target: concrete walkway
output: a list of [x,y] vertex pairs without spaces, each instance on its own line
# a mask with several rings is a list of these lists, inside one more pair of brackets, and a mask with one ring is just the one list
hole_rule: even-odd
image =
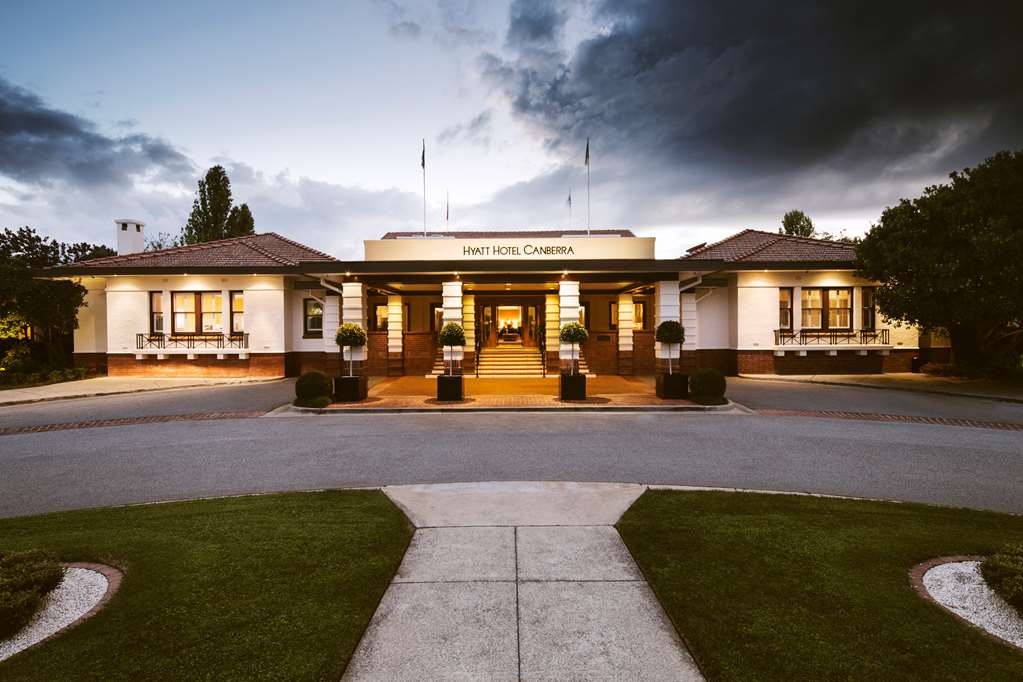
[[1023,384],[981,379],[972,379],[957,377],[941,377],[918,373],[863,374],[840,375],[836,374],[818,375],[774,375],[770,374],[738,375],[745,379],[889,389],[997,400],[1019,403],[1023,403]]
[[601,679],[698,680],[703,678],[612,525],[645,488],[634,484],[532,483],[486,483],[396,486],[383,489],[418,527],[411,545],[346,671],[346,680],[524,680]]
[[215,386],[272,381],[280,379],[263,377],[259,378],[182,378],[148,377],[109,377],[105,376],[75,381],[62,382],[33,387],[7,389],[0,392],[0,406],[30,403],[52,400],[101,396],[180,388]]

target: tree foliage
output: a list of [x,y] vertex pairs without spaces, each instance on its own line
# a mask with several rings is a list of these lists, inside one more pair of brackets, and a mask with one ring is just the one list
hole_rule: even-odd
[[234,206],[229,176],[221,165],[217,165],[210,168],[202,179],[198,181],[197,192],[190,215],[181,235],[181,241],[186,244],[192,244],[245,235],[254,233],[254,220],[248,205]]
[[77,283],[67,280],[52,280],[36,279],[33,272],[46,268],[115,254],[109,247],[85,243],[65,244],[40,235],[31,228],[23,227],[16,230],[6,229],[0,234],[0,318],[5,328],[31,327],[35,339],[44,345],[50,366],[57,367],[67,364],[62,347],[62,338],[72,333],[77,324],[76,316],[78,308],[84,303],[85,289]]
[[1023,339],[1023,152],[1002,152],[974,168],[950,174],[951,182],[926,188],[922,196],[888,207],[857,248],[860,275],[882,282],[876,293],[879,309],[887,318],[928,328],[945,330],[950,336],[956,361],[963,366],[984,369],[1019,365]]
[[791,210],[784,214],[782,221],[782,227],[779,231],[780,234],[812,238],[816,235],[814,224],[807,214],[800,210]]

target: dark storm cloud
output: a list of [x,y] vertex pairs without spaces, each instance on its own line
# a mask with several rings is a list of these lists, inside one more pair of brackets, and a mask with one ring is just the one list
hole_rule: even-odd
[[559,65],[549,63],[549,52],[539,59],[527,47],[556,38],[565,20],[560,13],[531,2],[514,2],[506,42],[515,55],[507,60],[488,53],[480,59],[485,76],[502,87],[517,114],[540,127],[550,148],[574,147],[589,135],[608,153],[650,157],[669,164],[696,165],[731,176],[769,172],[793,172],[819,163],[865,174],[900,167],[921,172],[946,171],[1006,146],[1023,146],[1023,46],[1016,27],[1023,24],[1023,3],[867,2],[818,3],[802,0],[785,3],[655,0],[645,3],[605,0],[594,9],[594,21],[607,29],[578,45]]
[[113,183],[128,184],[132,176],[145,175],[163,180],[188,179],[193,173],[193,165],[187,157],[163,140],[140,133],[112,137],[99,133],[91,122],[72,114],[48,107],[39,97],[0,78],[0,174],[25,183],[45,184],[55,180],[67,180],[84,186]]
[[421,35],[422,29],[418,23],[411,21],[401,21],[390,26],[389,29],[390,34],[397,37],[415,39]]

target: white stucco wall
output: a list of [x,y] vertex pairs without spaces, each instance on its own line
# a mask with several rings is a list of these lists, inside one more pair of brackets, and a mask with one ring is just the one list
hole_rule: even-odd
[[697,301],[696,305],[698,321],[696,344],[697,349],[726,349],[730,347],[729,329],[730,325],[729,312],[729,290],[723,287],[711,289],[696,289],[696,295]]
[[81,282],[86,288],[85,304],[79,309],[77,314],[78,326],[74,332],[74,346],[75,352],[83,353],[106,352],[107,344],[107,328],[105,280],[91,279],[87,278]]

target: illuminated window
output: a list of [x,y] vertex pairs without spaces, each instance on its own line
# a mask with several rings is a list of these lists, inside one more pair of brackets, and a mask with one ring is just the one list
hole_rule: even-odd
[[162,305],[162,291],[154,291],[150,293],[150,333],[155,334],[162,334],[164,330],[164,321]]
[[872,331],[876,329],[875,289],[872,287],[864,287],[862,290],[862,316],[861,325],[862,329]]
[[779,329],[784,330],[791,330],[792,326],[792,294],[793,292],[791,288],[779,288]]
[[323,305],[318,301],[311,298],[305,298],[303,304],[303,333],[304,337],[322,337],[323,325]]
[[245,331],[244,322],[244,294],[240,291],[233,291],[230,295],[230,308],[231,330],[231,334],[241,334]]
[[634,317],[633,328],[636,330],[642,330],[646,328],[645,303],[643,302],[633,302]]
[[852,304],[851,289],[847,288],[828,289],[828,329],[849,329],[852,325]]
[[822,289],[818,288],[803,288],[801,291],[801,327],[808,329],[820,329],[822,326],[823,312],[823,299]]
[[194,292],[174,292],[172,295],[172,307],[173,333],[195,333],[196,329],[196,296]]
[[379,304],[374,306],[373,326],[373,330],[378,331],[387,331],[388,327],[388,317],[389,313],[387,304]]
[[201,309],[201,331],[204,333],[212,333],[223,332],[223,300],[221,292],[202,292],[200,301]]

